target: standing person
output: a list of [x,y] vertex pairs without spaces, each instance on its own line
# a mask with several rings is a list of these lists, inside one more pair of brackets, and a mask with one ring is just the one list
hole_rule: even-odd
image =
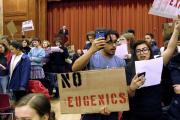
[[[67,48],[61,43],[63,42],[61,38],[60,40],[59,36],[58,39],[57,37],[55,42],[56,46],[54,51],[53,49],[55,48],[51,47],[51,49],[52,53],[50,54],[49,59],[48,65],[50,65],[50,72],[53,73],[62,73],[66,72],[66,68],[65,70],[66,65],[66,61],[65,61],[69,56],[69,54]],[[58,98],[59,98],[59,93],[58,86],[56,83],[55,87],[56,89],[55,97]],[[57,78],[55,75],[55,80],[54,80],[57,84]]]
[[[131,61],[132,51],[132,47],[135,41],[135,38],[133,34],[131,33],[125,33],[121,35],[119,39],[119,42],[122,44],[120,45],[125,44],[127,45],[127,50],[128,54],[125,54],[123,58],[124,59],[126,60],[126,64],[127,63]],[[121,52],[120,50],[119,52]]]
[[59,31],[59,34],[62,34],[66,36],[70,33],[69,32],[66,26],[65,25],[63,26],[62,27]]
[[31,49],[29,53],[28,54],[29,57],[31,62],[31,74],[30,78],[36,80],[43,80],[45,76],[44,73],[44,71],[42,67],[43,66],[42,61],[45,56],[45,52],[43,48],[42,48],[40,44],[41,44],[41,42],[39,38],[33,38],[32,41],[32,43],[34,47],[32,48]]
[[[124,120],[160,120],[162,116],[161,96],[161,85],[159,84],[151,86],[141,88],[136,90],[134,90],[134,97],[133,97],[129,100],[130,106],[130,110],[127,115],[123,114]],[[134,44],[133,51],[134,55],[133,56],[133,60],[138,61],[147,60],[153,59],[153,52],[150,46],[146,41],[142,40],[139,41],[138,41]],[[174,52],[175,51],[179,33],[180,31],[180,21],[177,21],[175,25],[174,31],[172,36],[167,47],[167,48],[162,55],[163,64],[165,65],[168,63],[172,56]],[[134,76],[135,72],[135,65],[134,61],[133,61],[130,67],[129,71],[129,75],[131,74],[132,76],[130,77]],[[132,78],[127,78],[129,83],[130,83],[131,79]],[[156,69],[156,67],[153,68]]]
[[23,40],[22,41],[23,53],[28,54],[29,53],[31,49],[29,45],[30,45],[30,44],[29,40],[25,39]]
[[7,49],[5,45],[6,44],[0,43],[0,86],[2,89],[2,93],[6,93],[7,92],[6,88],[7,90],[8,78],[7,63],[7,60],[5,56],[5,53]]
[[15,116],[17,120],[22,120],[20,119],[27,120],[55,120],[55,113],[51,111],[51,106],[50,102],[46,96],[42,94],[38,94],[32,93],[33,94],[29,94],[25,96],[17,102],[16,106],[15,107]]
[[51,48],[50,44],[48,40],[43,40],[42,45],[43,50],[44,48],[45,53],[45,57],[43,59],[43,65],[46,65],[49,60],[49,56],[51,52]]
[[80,49],[78,49],[78,51],[77,49],[73,55],[72,59],[72,63],[74,63],[76,59],[77,59],[81,56],[83,55],[83,51]]
[[155,40],[154,39],[154,35],[151,33],[146,33],[145,37],[145,41],[149,43],[151,47],[153,54],[154,55],[159,55],[160,54],[160,50],[157,45]]
[[[111,37],[115,35],[112,31],[110,31],[105,34],[105,38],[99,38],[94,40],[96,41],[92,42],[92,45],[88,51],[83,55],[76,60],[72,67],[73,72],[74,71],[78,71],[84,69],[88,64],[88,67],[90,70],[95,69],[103,69],[112,68],[125,67],[126,65],[125,61],[114,55],[115,53],[117,42],[117,37],[116,35],[116,39],[111,40],[113,39]],[[100,113],[86,114],[82,115],[82,120],[118,120],[118,112],[113,112],[111,113],[105,108],[101,115]],[[135,83],[134,83],[131,85],[131,89],[135,89],[137,88]],[[130,88],[128,91],[130,91],[127,93],[131,94]],[[102,111],[100,108],[100,112]]]
[[56,73],[61,73],[65,72],[65,66],[66,62],[65,64],[65,59],[69,57],[69,54],[67,48],[62,44],[62,40],[58,38],[55,42],[56,46],[56,47],[59,49],[54,51],[52,47],[51,49],[52,53],[50,54],[50,58],[49,63],[51,64],[52,70],[51,72]]
[[12,41],[10,45],[10,49],[13,55],[12,56],[9,67],[9,77],[10,77],[8,86],[8,90],[12,91],[14,95],[16,100],[18,100],[23,96],[26,94],[27,87],[29,78],[30,78],[30,61],[28,56],[22,52],[22,45],[21,43],[16,41]]
[[84,47],[84,50],[88,50],[91,46],[93,41],[94,41],[95,37],[95,32],[93,31],[89,31],[91,32],[87,32],[86,37],[87,41],[86,39],[86,43]]
[[5,53],[5,56],[7,60],[7,62],[8,64],[10,60],[12,55],[9,49],[10,47],[10,41],[7,35],[4,35],[3,37],[2,35],[1,42],[4,43],[7,49]]

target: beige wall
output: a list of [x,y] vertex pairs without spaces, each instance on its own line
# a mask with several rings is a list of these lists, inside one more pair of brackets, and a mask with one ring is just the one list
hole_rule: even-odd
[[0,0],[0,35],[3,35],[3,2],[2,4],[3,0]]

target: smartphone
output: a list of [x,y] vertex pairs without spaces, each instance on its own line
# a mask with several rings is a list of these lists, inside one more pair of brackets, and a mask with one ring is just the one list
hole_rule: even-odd
[[99,37],[105,38],[105,33],[101,31],[99,31],[95,33],[95,39],[101,38]]
[[143,75],[145,78],[146,72],[141,72],[143,73],[139,73],[138,76],[139,77]]

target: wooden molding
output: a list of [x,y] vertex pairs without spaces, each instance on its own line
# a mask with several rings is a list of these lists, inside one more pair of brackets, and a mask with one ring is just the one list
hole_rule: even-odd
[[59,1],[63,1],[61,0],[48,0],[48,2]]
[[4,16],[5,17],[18,16],[26,16],[27,14],[27,12],[21,12],[15,11],[17,12],[13,12],[5,13]]

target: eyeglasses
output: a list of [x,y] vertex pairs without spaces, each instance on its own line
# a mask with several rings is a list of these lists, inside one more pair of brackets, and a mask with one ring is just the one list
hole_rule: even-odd
[[120,43],[118,41],[108,40],[106,43],[110,45],[118,45]]
[[140,55],[142,51],[145,55],[146,54],[149,52],[149,48],[145,47],[141,49],[136,49],[136,54]]

